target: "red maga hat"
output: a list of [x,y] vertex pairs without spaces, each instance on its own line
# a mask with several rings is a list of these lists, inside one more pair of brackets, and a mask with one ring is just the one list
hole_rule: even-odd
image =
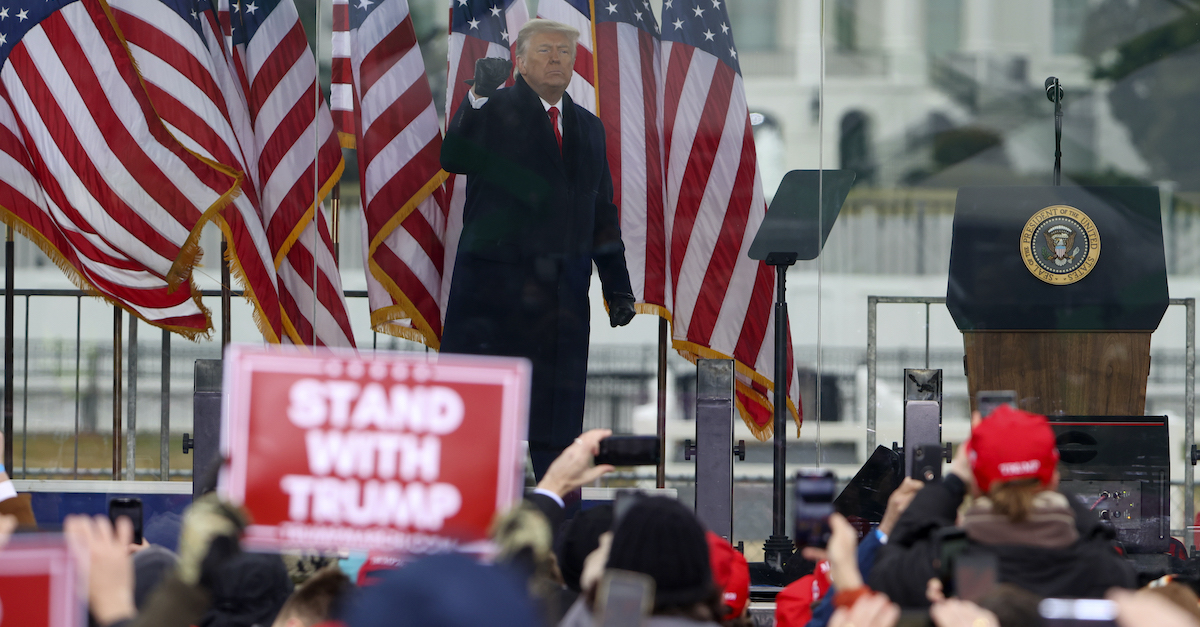
[[749,600],[749,586],[750,582],[747,559],[727,541],[711,531],[706,531],[706,537],[708,542],[712,572],[716,584],[722,588],[723,603],[732,609],[722,620],[729,620],[742,614]]
[[1049,485],[1059,459],[1054,434],[1045,416],[1031,413],[1005,405],[1001,405],[972,430],[971,436],[966,444],[970,464],[978,486],[983,493],[987,494],[995,483],[1036,477],[1042,485]]

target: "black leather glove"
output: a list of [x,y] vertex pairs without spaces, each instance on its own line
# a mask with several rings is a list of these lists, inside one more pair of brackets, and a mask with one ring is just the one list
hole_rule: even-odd
[[634,305],[635,300],[632,294],[626,293],[615,293],[607,296],[609,318],[611,327],[625,326],[633,319],[636,313]]
[[512,61],[500,58],[486,57],[476,60],[474,76],[471,83],[477,97],[491,97],[497,89],[501,85],[512,75]]

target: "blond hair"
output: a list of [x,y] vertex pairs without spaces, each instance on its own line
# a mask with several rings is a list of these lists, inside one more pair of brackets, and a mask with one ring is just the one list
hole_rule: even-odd
[[1027,478],[994,484],[989,492],[988,497],[992,502],[995,513],[1006,517],[1012,523],[1019,523],[1027,520],[1034,507],[1034,501],[1038,494],[1045,489],[1038,478]]
[[538,18],[527,21],[519,31],[516,42],[516,57],[523,57],[527,50],[529,41],[533,35],[547,33],[557,33],[565,35],[570,39],[572,54],[574,56],[575,47],[580,36],[580,32],[572,26],[552,20]]

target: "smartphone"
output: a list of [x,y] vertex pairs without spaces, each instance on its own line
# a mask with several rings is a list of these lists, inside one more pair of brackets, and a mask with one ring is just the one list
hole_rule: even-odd
[[831,470],[821,471],[801,471],[797,476],[795,486],[795,536],[797,548],[808,546],[821,548],[825,547],[831,533],[828,518],[834,511],[834,494],[836,487],[836,477]]
[[616,530],[626,513],[639,501],[647,496],[645,493],[639,490],[626,489],[618,491],[614,497],[613,506],[613,515],[612,530]]
[[926,483],[940,480],[942,476],[942,461],[943,449],[940,444],[926,444],[916,447],[914,451],[914,462],[912,468],[912,477]]
[[657,435],[649,436],[627,435],[615,435],[602,439],[599,444],[599,451],[594,460],[596,464],[608,464],[616,466],[635,466],[658,465],[660,458],[660,441]]
[[596,624],[601,627],[624,627],[643,625],[653,608],[655,592],[655,582],[652,577],[643,573],[608,568],[598,586],[596,604],[599,614]]
[[991,553],[965,554],[956,557],[954,568],[954,593],[957,597],[970,602],[977,602],[992,591],[997,583],[998,559],[996,555]]
[[1046,627],[1099,627],[1116,626],[1117,609],[1115,602],[1099,599],[1063,599],[1050,598],[1042,600],[1039,604],[1039,611]]
[[141,544],[143,539],[143,506],[140,498],[132,497],[118,497],[110,499],[108,511],[109,518],[115,525],[118,518],[123,517],[129,518],[133,525],[134,533],[133,544]]
[[1017,394],[1015,390],[992,390],[988,391],[979,391],[976,395],[976,407],[980,414],[985,418],[991,414],[998,407],[1006,404],[1014,408],[1018,408],[1017,401]]

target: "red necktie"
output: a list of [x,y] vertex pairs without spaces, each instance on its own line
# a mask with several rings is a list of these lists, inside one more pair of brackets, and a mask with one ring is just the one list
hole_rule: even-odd
[[560,152],[562,152],[562,135],[558,125],[559,109],[555,106],[551,106],[548,111]]

